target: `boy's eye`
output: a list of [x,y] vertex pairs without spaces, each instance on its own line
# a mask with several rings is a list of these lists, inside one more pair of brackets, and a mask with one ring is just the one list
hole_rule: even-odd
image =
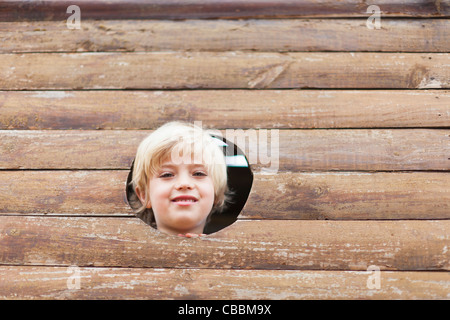
[[207,176],[207,174],[205,172],[201,171],[197,171],[192,175],[197,176]]
[[165,178],[172,177],[173,175],[172,173],[166,172],[167,173],[163,173],[158,176],[161,178]]

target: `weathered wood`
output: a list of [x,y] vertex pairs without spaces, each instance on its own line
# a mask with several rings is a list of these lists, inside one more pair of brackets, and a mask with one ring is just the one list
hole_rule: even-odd
[[[225,1],[215,0],[211,1],[191,0],[187,2],[178,0],[149,0],[117,0],[113,1],[99,0],[95,1],[87,0],[78,0],[78,4],[82,13],[82,18],[93,19],[166,19],[219,18],[232,18],[232,19],[253,17],[257,18],[264,17],[274,18],[279,17],[297,17],[301,16],[322,17],[348,16],[367,17],[371,15],[372,11],[367,12],[370,4],[356,0],[333,1],[297,0],[288,1],[282,0],[265,1],[261,0],[241,0]],[[30,1],[11,0],[7,1],[0,1],[0,20],[5,21],[30,20],[65,20],[71,15],[66,13],[67,8],[74,3],[66,0],[60,1]],[[448,1],[414,1],[410,0],[396,1],[377,1],[383,16],[441,17],[450,15],[450,5]]]
[[7,267],[3,266],[0,270],[2,284],[0,299],[225,299],[229,300],[254,299],[273,299],[277,300],[294,299],[442,299],[448,299],[450,290],[450,272],[406,272],[384,271],[379,273],[380,279],[379,288],[373,286],[371,277],[375,278],[375,272],[367,271],[306,271],[284,270],[234,270],[212,269],[150,269],[126,268],[26,267],[22,266]]
[[412,172],[412,173],[302,173],[288,172],[272,175],[255,175],[255,180],[252,192],[242,213],[242,217],[277,219],[423,219],[450,219],[450,180],[447,173]]
[[[229,140],[238,144],[246,153],[253,168],[257,171],[268,170],[272,172],[283,171],[337,170],[350,171],[399,170],[450,170],[450,135],[447,129],[403,129],[385,130],[381,129],[303,130],[242,130],[242,135],[257,137],[257,142],[246,139],[244,143],[238,139],[231,139],[241,131],[222,130],[223,135]],[[138,145],[151,131],[115,130],[102,131],[80,130],[52,130],[48,131],[14,130],[0,131],[0,169],[129,169]],[[276,143],[277,133],[279,142],[278,147]],[[267,148],[268,152],[264,152],[263,147]],[[255,150],[258,145],[262,149]]]
[[[450,100],[450,67],[449,19],[391,19],[395,17],[450,17],[450,1],[381,1],[381,30],[370,30],[366,24],[368,3],[354,0],[334,1],[200,1],[107,1],[0,1],[0,91],[0,108],[0,170],[0,204],[0,298],[5,299],[178,299],[449,299],[450,279],[450,218],[450,141]],[[272,151],[271,168],[280,172],[268,174],[259,159],[249,156],[255,172],[254,189],[238,221],[226,229],[195,240],[162,234],[134,217],[124,200],[125,179],[139,142],[154,128],[175,118],[191,122],[201,120],[207,128],[280,129],[280,147]],[[81,7],[81,30],[69,30],[66,24],[66,8],[74,3]],[[381,268],[381,289],[367,288],[370,265]],[[67,280],[72,275],[68,266],[80,266],[81,289],[69,289]],[[240,89],[390,89],[386,90],[235,90]],[[174,91],[126,91],[122,89],[221,89]],[[224,18],[229,20],[152,21],[147,19],[199,19]],[[278,18],[261,20],[236,20],[244,18]],[[276,141],[270,130],[268,146]],[[274,152],[279,155],[279,164],[274,166]],[[144,20],[91,20],[100,18]],[[54,20],[27,22],[5,22],[24,20]],[[41,90],[27,93],[13,90]],[[247,155],[254,150],[245,145]]]
[[450,32],[444,32],[450,28],[450,21],[446,19],[389,19],[383,17],[381,21],[382,28],[377,30],[369,29],[366,24],[367,19],[285,19],[263,20],[186,20],[182,21],[152,20],[116,20],[108,21],[82,20],[81,29],[77,30],[68,29],[65,20],[57,21],[13,22],[0,22],[0,53],[21,52],[72,52],[95,51],[162,51],[166,50],[189,51],[242,51],[247,50],[262,51],[367,51],[408,52],[450,52]]
[[44,53],[22,54],[3,54],[0,63],[0,89],[10,90],[41,89],[196,89],[206,88],[210,89],[223,88],[233,89],[298,88],[381,88],[397,89],[401,88],[416,89],[448,88],[450,84],[450,53],[387,53],[337,52],[299,53],[197,52],[133,52],[114,53]]
[[[328,173],[298,173],[256,174],[251,194],[240,218],[251,219],[329,219],[333,220],[368,219],[450,219],[450,184],[449,173],[421,172],[395,173]],[[0,171],[0,213],[4,214],[87,215],[134,215],[124,200],[124,192],[128,171]]]
[[222,129],[231,128],[363,128],[390,127],[442,127],[450,125],[450,90],[418,90],[414,91],[398,90],[319,90],[186,90],[184,91],[156,91],[152,92],[130,91],[0,91],[0,129],[154,129],[170,120],[195,121],[202,121],[202,126]]
[[371,265],[377,265],[382,270],[450,270],[448,247],[450,236],[450,220],[402,221],[332,221],[268,220],[238,221],[221,231],[202,238],[190,239],[163,234],[147,225],[137,218],[92,218],[0,216],[0,265],[55,265],[145,267],[165,267],[271,269],[344,270],[366,270]]
[[128,171],[27,171],[0,171],[0,209],[1,213],[57,214],[92,215],[133,215],[132,210],[125,201],[125,187]]

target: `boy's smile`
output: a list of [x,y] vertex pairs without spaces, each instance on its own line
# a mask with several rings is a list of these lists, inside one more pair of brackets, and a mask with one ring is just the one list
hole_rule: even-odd
[[171,199],[171,201],[181,206],[188,206],[198,202],[198,199],[196,197],[189,195],[181,195]]

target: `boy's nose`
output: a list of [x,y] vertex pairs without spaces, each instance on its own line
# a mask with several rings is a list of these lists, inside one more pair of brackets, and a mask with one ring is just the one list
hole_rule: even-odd
[[189,178],[187,177],[181,177],[176,181],[175,188],[175,189],[180,190],[189,189],[193,189],[193,185]]

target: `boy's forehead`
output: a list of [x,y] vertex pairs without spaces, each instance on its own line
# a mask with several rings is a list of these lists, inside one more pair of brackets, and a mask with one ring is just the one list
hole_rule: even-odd
[[173,160],[169,157],[160,162],[160,166],[163,167],[178,167],[182,165],[193,166],[198,167],[200,166],[205,167],[205,164],[202,162],[198,161],[197,162],[195,158],[187,159],[189,161],[185,161],[181,162],[180,161],[176,162],[172,161]]

